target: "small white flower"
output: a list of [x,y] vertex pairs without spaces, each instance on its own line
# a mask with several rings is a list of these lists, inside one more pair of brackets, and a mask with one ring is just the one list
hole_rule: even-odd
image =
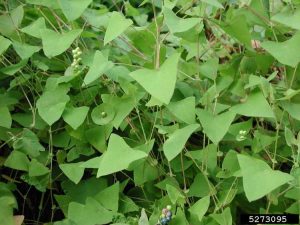
[[239,133],[241,135],[245,135],[246,134],[246,130],[240,130]]

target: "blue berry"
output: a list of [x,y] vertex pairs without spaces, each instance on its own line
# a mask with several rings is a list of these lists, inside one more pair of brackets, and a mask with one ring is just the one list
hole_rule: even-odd
[[166,217],[167,221],[167,222],[171,221],[171,217]]
[[168,222],[167,218],[162,218],[160,221],[162,225],[166,225]]

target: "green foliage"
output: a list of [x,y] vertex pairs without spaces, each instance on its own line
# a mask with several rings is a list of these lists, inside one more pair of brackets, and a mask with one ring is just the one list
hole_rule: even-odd
[[[259,0],[144,0],[111,0],[10,0],[0,2],[0,140],[0,225],[14,225],[14,215],[25,215],[24,224],[85,225],[107,224],[130,225],[168,224],[173,225],[195,224],[222,225],[237,224],[239,213],[299,213],[300,157],[300,44],[300,1]],[[167,212],[171,219],[167,221]]]

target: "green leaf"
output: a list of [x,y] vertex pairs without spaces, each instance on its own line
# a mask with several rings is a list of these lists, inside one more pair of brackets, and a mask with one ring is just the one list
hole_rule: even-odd
[[138,225],[150,225],[148,219],[147,215],[144,208],[141,210],[141,215],[138,222]]
[[159,70],[141,69],[130,73],[130,76],[134,78],[142,87],[154,97],[165,104],[169,104],[169,103],[174,92],[177,76],[177,66],[179,61],[180,55],[176,53],[169,57],[162,65]]
[[166,191],[167,189],[168,196],[170,199],[172,203],[172,204],[176,204],[179,199],[183,199],[185,198],[183,194],[175,187],[171,185],[168,185],[167,183],[166,187]]
[[167,105],[167,109],[177,118],[181,121],[182,121],[188,124],[192,124],[195,123],[195,97],[189,97],[182,100],[175,102],[171,102]]
[[[206,180],[207,179],[202,173],[198,173],[195,177],[194,180],[189,189],[188,196],[191,197],[204,197],[208,195],[212,195],[216,193],[216,190],[212,187],[215,187],[210,182]],[[209,184],[207,183],[209,182]],[[199,188],[200,187],[202,188]]]
[[[140,159],[147,157],[147,154],[143,152],[138,150],[134,150],[128,146],[124,140],[119,136],[115,134],[111,134],[108,145],[108,149],[107,150],[103,155],[103,157],[99,166],[97,177],[103,176],[117,172],[126,169],[130,166],[131,163]],[[122,154],[122,160],[119,159]]]
[[72,108],[74,107],[69,108],[71,107],[66,108],[63,113],[62,116],[65,122],[67,123],[75,130],[83,123],[86,117],[89,110],[89,107],[83,106],[82,107]]
[[40,17],[29,25],[21,29],[21,31],[27,34],[37,38],[41,38],[41,35],[40,30],[42,30],[46,29],[45,19],[42,17]]
[[222,29],[228,34],[242,43],[246,45],[245,46],[252,49],[251,44],[251,36],[249,32],[249,27],[248,29],[247,21],[245,16],[236,16],[227,23],[221,24]]
[[113,106],[110,105],[106,103],[102,103],[101,105],[96,106],[93,110],[91,114],[92,119],[94,123],[100,125],[104,125],[109,123],[114,119],[115,113]]
[[105,45],[119,36],[123,33],[124,33],[127,28],[133,23],[130,19],[126,19],[123,14],[122,14],[118,12],[114,11],[111,15],[110,19],[109,19],[107,28],[105,33],[104,40],[104,45]]
[[66,51],[71,45],[77,37],[81,34],[82,30],[78,29],[75,29],[61,34],[49,29],[45,29],[40,31],[42,40],[43,48],[45,55],[49,58],[59,55]]
[[243,187],[247,198],[250,202],[261,198],[282,185],[294,179],[294,177],[286,173],[279,171],[271,169],[267,163],[261,160],[249,156],[238,154],[238,159],[242,174],[243,178]]
[[217,76],[217,74],[219,63],[219,59],[217,58],[212,58],[208,60],[199,66],[199,71],[201,75],[213,80],[215,80]]
[[296,144],[296,140],[292,131],[286,126],[285,127],[285,139],[288,146],[292,147],[293,144]]
[[289,102],[282,102],[281,104],[285,111],[286,110],[290,115],[290,116],[294,118],[295,119],[300,121],[300,104],[293,103]]
[[187,141],[190,136],[195,130],[199,128],[199,124],[192,124],[180,129],[177,130],[173,133],[172,133],[163,146],[163,150],[165,155],[168,160],[169,161],[171,161],[173,159],[181,152],[185,145]]
[[3,106],[1,107],[0,108],[0,127],[10,128],[12,123],[12,120],[10,112],[8,108],[9,107]]
[[15,222],[13,218],[14,206],[13,208],[14,201],[15,201],[13,197],[4,195],[0,197],[0,206],[1,210],[0,217],[0,224],[3,225],[15,225]]
[[[85,136],[88,142],[94,147],[101,152],[104,152],[106,149],[107,148],[106,143],[106,139],[108,139],[110,132],[111,134],[112,129],[112,125],[106,125],[102,126],[96,126],[89,129],[85,131]],[[98,169],[98,166],[97,167]]]
[[6,160],[4,164],[4,166],[14,169],[18,170],[27,171],[28,171],[29,167],[29,160],[25,154],[19,151],[15,150],[11,152],[11,153]]
[[13,42],[13,46],[18,55],[23,59],[26,59],[31,57],[34,53],[38,52],[41,48],[38,46],[33,46],[18,42]]
[[84,173],[84,168],[80,167],[81,163],[81,162],[77,163],[72,163],[64,164],[60,164],[59,167],[68,178],[76,184],[78,184],[82,177],[83,177]]
[[[300,61],[300,55],[298,54],[300,50],[299,41],[300,43],[300,32],[297,32],[293,37],[286,41],[282,42],[264,41],[266,42],[261,43],[262,48],[263,48],[268,52],[276,59],[281,63],[292,67],[296,67]],[[288,50],[288,51],[285,50],[289,49]]]
[[29,176],[31,177],[35,176],[39,176],[44,175],[50,172],[50,170],[44,165],[35,159],[32,159],[29,165]]
[[214,116],[212,113],[205,110],[199,110],[197,113],[199,119],[203,128],[205,134],[217,145],[223,138],[227,132],[236,115],[235,112],[230,111]]
[[59,6],[57,1],[41,0],[26,0],[26,3],[30,3],[31,4],[43,6],[53,9],[59,9]]
[[92,1],[93,0],[58,0],[58,2],[64,14],[68,20],[68,21],[72,21],[80,17],[81,15],[84,11],[89,5]]
[[25,67],[28,61],[28,59],[23,59],[25,60],[21,60],[19,63],[10,65],[3,68],[2,67],[0,71],[5,74],[9,75],[13,75],[19,71],[24,67]]
[[208,172],[214,173],[215,170],[217,166],[217,146],[213,144],[209,144],[203,149],[202,150],[190,151],[185,154],[186,156],[194,159],[200,162],[203,167],[207,168]]
[[[120,186],[119,182],[116,182],[116,183],[106,188],[97,194],[94,198],[96,200],[104,207],[109,210],[114,211],[112,212],[117,212],[119,207],[119,198]],[[99,167],[99,164],[98,165]]]
[[233,176],[238,176],[240,171],[240,169],[237,157],[237,152],[233,150],[229,150],[226,154],[222,164],[222,171],[219,171],[221,172],[217,174],[217,177],[223,178],[227,178]]
[[45,91],[42,95],[38,100],[37,102],[37,106],[39,114],[44,121],[50,126],[58,120],[59,120],[64,110],[67,103],[70,99],[67,93],[69,89],[64,86],[58,86],[53,90],[49,91]]
[[215,7],[220,9],[224,9],[223,5],[217,0],[201,0],[201,2],[203,2]]
[[166,23],[169,29],[172,33],[179,33],[184,32],[192,28],[197,25],[201,21],[200,18],[189,18],[185,19],[177,17],[176,15],[171,9],[164,7],[163,12],[165,20]]
[[34,158],[39,156],[40,155],[40,151],[45,151],[44,147],[39,143],[39,139],[36,135],[35,133],[34,133],[30,130],[26,128],[24,128],[22,134],[22,136],[18,137],[14,143],[13,144],[14,149],[22,152],[29,155],[30,157]]
[[252,93],[247,97],[246,102],[239,104],[236,105],[230,108],[230,110],[238,114],[250,117],[264,117],[275,118],[273,111],[268,102],[264,96],[260,91],[257,91]]
[[0,35],[0,55],[2,55],[8,48],[11,44],[11,41],[8,39]]
[[172,217],[172,225],[187,225],[189,224],[187,220],[186,219],[185,215],[181,208],[177,208],[177,211],[175,216],[174,217],[173,219]]
[[295,10],[296,9],[292,9],[290,6],[286,6],[288,7],[285,7],[278,13],[273,16],[272,16],[271,20],[292,28],[295,29],[300,30],[300,23],[299,25],[300,17],[300,10],[299,8]]
[[207,211],[209,207],[210,201],[210,196],[205,196],[207,197],[204,197],[199,200],[193,205],[189,208],[189,210],[192,216],[197,218],[199,223],[201,221],[203,217]]
[[119,127],[126,117],[134,108],[137,104],[139,100],[143,97],[144,93],[138,93],[134,95],[124,95],[121,97],[119,97],[111,95],[101,95],[102,99],[104,103],[110,104],[114,107],[115,115],[114,120],[113,118],[112,124],[115,128],[119,128]]
[[218,224],[223,225],[232,225],[232,217],[230,209],[230,207],[228,207],[220,214],[214,214],[210,215],[214,220],[218,222]]
[[113,213],[104,208],[102,205],[92,198],[88,197],[85,205],[76,202],[72,202],[69,204],[68,213],[68,218],[72,221],[79,225],[80,224],[88,225],[103,224],[108,224],[111,222],[113,217]]
[[11,36],[19,27],[23,19],[24,13],[23,5],[19,5],[19,6],[12,10],[8,13],[2,13],[2,15],[0,17],[0,33],[1,33],[5,36]]
[[101,52],[97,50],[94,55],[93,63],[85,77],[83,82],[83,86],[84,86],[88,85],[99,78],[106,72],[113,67],[113,63],[110,61],[108,61],[107,57],[104,56]]

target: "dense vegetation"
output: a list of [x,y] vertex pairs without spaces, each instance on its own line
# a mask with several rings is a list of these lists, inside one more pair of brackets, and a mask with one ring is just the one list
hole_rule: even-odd
[[238,224],[241,213],[300,213],[300,67],[300,0],[85,0],[1,0],[0,5],[0,217],[0,225],[30,224],[79,225],[112,224],[126,224],[153,225],[157,223],[175,225],[225,225]]

